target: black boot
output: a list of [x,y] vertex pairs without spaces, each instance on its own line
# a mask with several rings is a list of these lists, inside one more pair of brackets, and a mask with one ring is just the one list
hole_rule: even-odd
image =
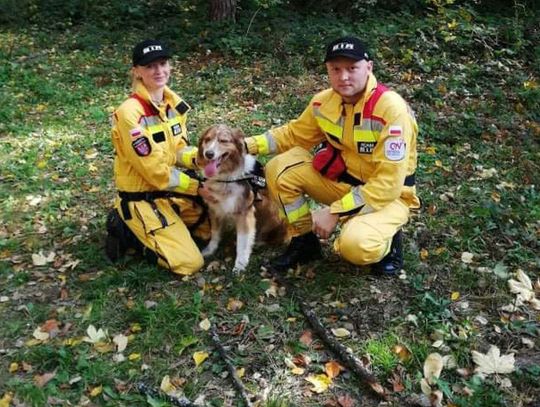
[[394,276],[398,274],[403,267],[403,257],[402,234],[401,229],[393,236],[392,240],[390,252],[380,261],[372,265],[372,270],[380,274],[387,276]]
[[105,251],[108,258],[114,263],[124,256],[128,249],[132,248],[138,251],[142,246],[133,233],[127,226],[118,213],[115,208],[108,213],[106,224],[107,234],[105,245]]
[[322,258],[322,249],[318,238],[312,231],[303,235],[297,236],[292,238],[287,249],[286,249],[285,253],[273,259],[270,264],[272,268],[278,271],[285,271],[290,268],[293,268],[301,264],[305,264],[318,259]]

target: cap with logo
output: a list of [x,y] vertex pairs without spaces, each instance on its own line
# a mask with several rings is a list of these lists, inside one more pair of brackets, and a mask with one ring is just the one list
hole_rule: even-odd
[[167,59],[171,57],[169,49],[167,48],[165,44],[157,40],[148,39],[138,43],[133,49],[132,58],[133,66],[141,65],[142,66],[147,65],[152,62],[158,59],[163,58],[167,58]]
[[356,61],[365,60],[371,60],[368,53],[367,46],[362,41],[355,37],[342,37],[331,42],[327,47],[324,62],[327,62],[338,57],[346,57]]

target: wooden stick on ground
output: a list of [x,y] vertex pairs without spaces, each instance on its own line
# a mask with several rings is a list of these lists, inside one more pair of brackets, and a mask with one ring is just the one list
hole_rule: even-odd
[[360,360],[346,350],[348,349],[335,339],[322,324],[317,317],[315,313],[301,297],[296,292],[291,284],[281,275],[271,270],[269,270],[278,283],[284,287],[297,302],[303,315],[307,319],[313,330],[316,334],[333,353],[338,357],[342,364],[358,376],[362,380],[367,383],[374,392],[380,397],[386,400],[388,399],[390,392],[382,386],[374,375],[365,368]]
[[234,385],[236,389],[241,396],[243,400],[247,407],[253,407],[253,403],[251,402],[250,397],[246,389],[238,375],[235,368],[231,362],[227,353],[223,345],[220,340],[217,332],[213,324],[210,331],[212,341],[214,345],[221,357],[225,363],[228,371],[232,379]]

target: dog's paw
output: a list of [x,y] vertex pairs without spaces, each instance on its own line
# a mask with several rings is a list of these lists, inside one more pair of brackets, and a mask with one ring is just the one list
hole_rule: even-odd
[[248,264],[241,262],[236,261],[232,271],[233,274],[237,276],[243,273],[245,270]]
[[210,242],[201,252],[201,253],[203,257],[208,257],[212,255],[216,252],[217,248],[217,245]]

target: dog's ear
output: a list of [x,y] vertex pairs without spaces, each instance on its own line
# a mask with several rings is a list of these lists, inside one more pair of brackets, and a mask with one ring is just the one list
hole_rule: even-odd
[[244,140],[245,136],[242,130],[238,128],[234,128],[233,130],[232,128],[232,133],[235,144],[237,146],[238,150],[242,152],[243,153],[247,153],[246,145],[245,144]]

